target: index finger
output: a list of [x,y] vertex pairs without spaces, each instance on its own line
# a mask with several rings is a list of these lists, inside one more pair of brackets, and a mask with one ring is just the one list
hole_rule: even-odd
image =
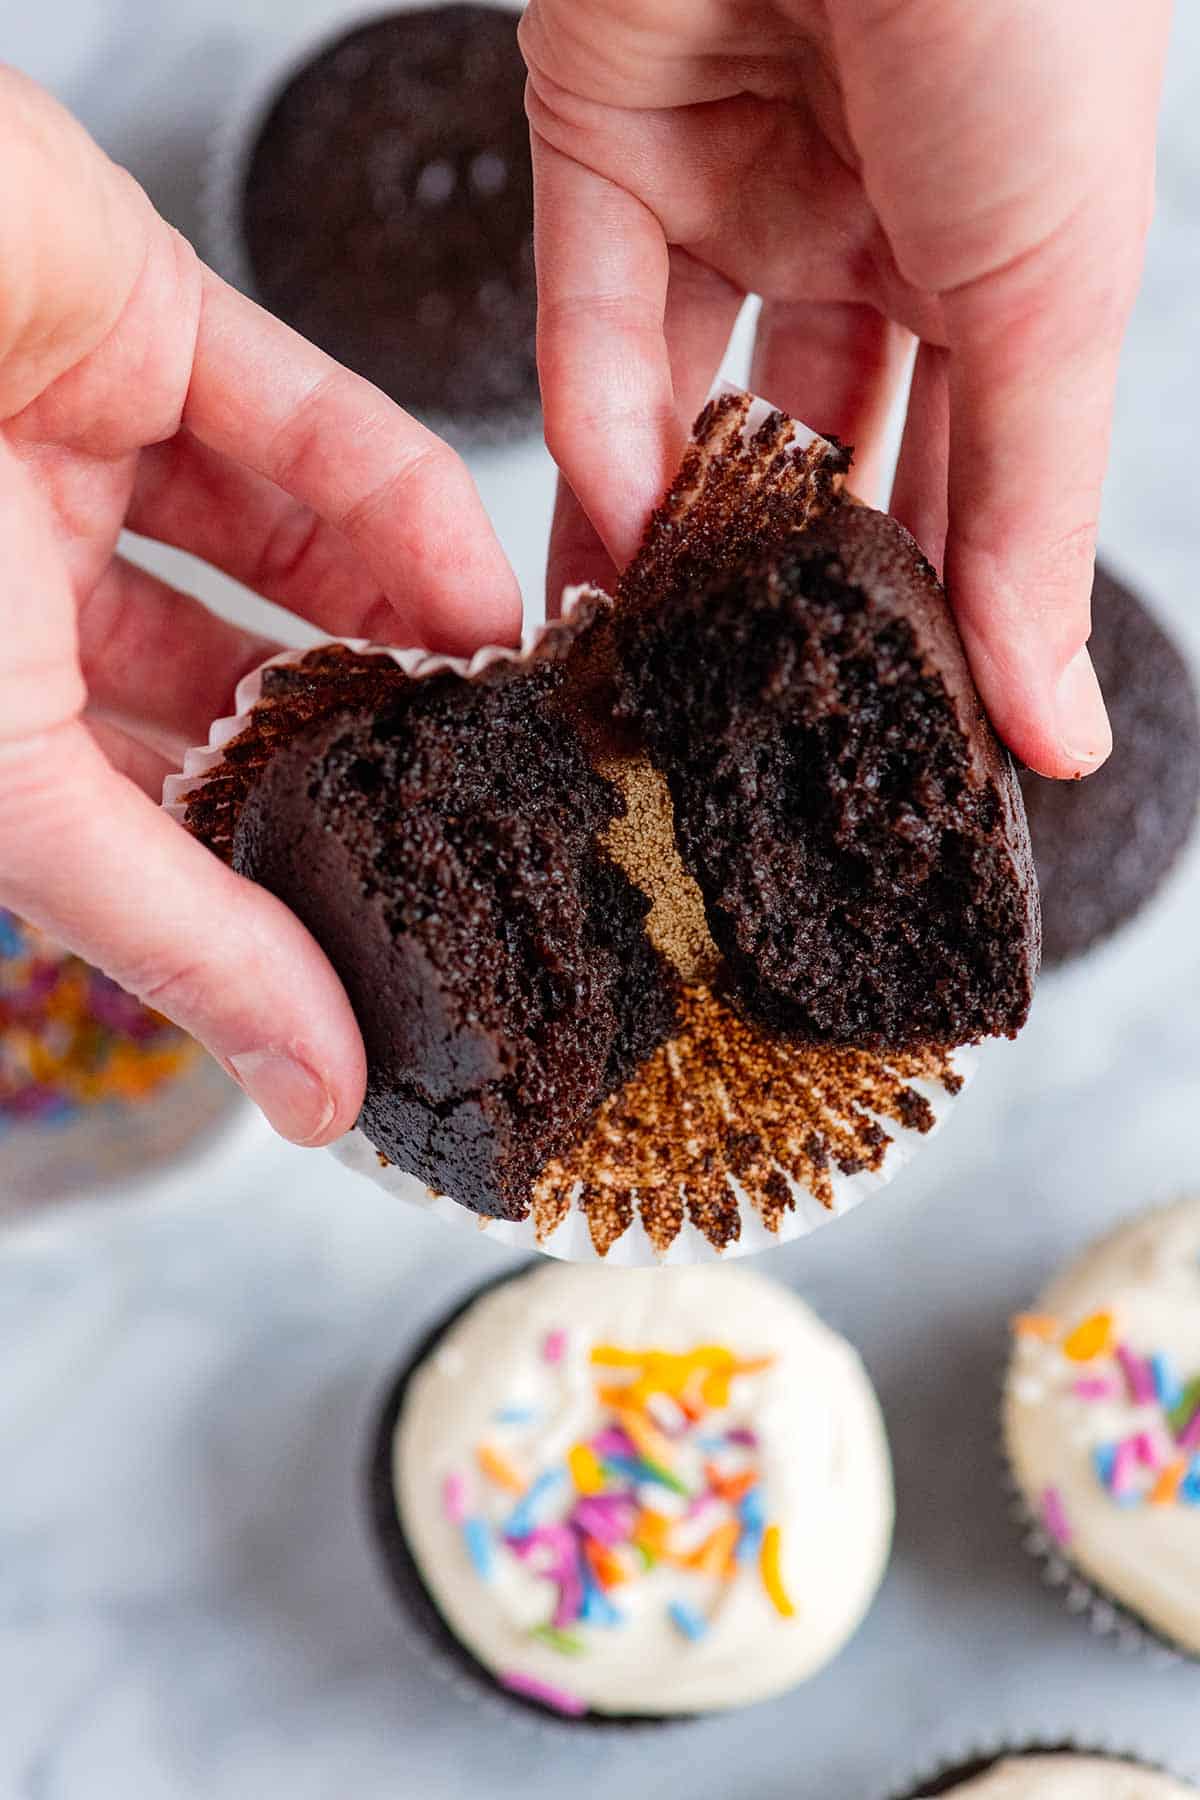
[[[548,448],[618,568],[636,552],[647,519],[673,475],[682,444],[664,328],[669,274],[668,250],[661,224],[637,197],[550,145],[533,130],[533,158],[536,200],[535,238],[538,284],[538,355]],[[531,117],[537,118],[537,98],[531,94]]]
[[483,642],[511,642],[520,634],[520,591],[465,464],[445,443],[366,381],[355,375],[205,269],[201,314],[183,422],[202,442],[248,466],[300,500],[346,536],[395,606],[398,641],[447,650],[467,650]]

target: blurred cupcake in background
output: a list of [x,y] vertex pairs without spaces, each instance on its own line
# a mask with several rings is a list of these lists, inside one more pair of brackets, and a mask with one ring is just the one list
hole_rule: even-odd
[[430,423],[469,436],[506,435],[539,417],[535,344],[532,175],[516,12],[502,6],[460,5],[395,10],[318,44],[291,45],[260,78],[247,106],[230,119],[217,144],[209,182],[210,253],[218,267],[294,327]]
[[1157,1643],[1193,1657],[1200,1655],[1200,1200],[1188,1199],[1139,1217],[1094,1245],[1055,1278],[1028,1312],[1016,1317],[1002,1409],[1005,1449],[1029,1527],[1028,1547],[1040,1558],[1047,1577],[1097,1630],[1135,1649]]
[[28,1203],[79,1196],[102,1185],[161,1167],[215,1132],[242,1103],[237,1089],[192,1039],[158,1014],[142,1006],[107,977],[7,911],[0,908],[0,1215]]
[[1200,708],[1192,675],[1181,651],[1138,597],[1102,564],[1097,566],[1092,597],[1093,628],[1089,647],[1113,722],[1114,750],[1100,771],[1080,782],[1051,781],[1024,769],[1021,780],[1041,893],[1045,966],[1065,964],[1094,948],[1142,912],[1168,878],[1194,832],[1200,806]]
[[1199,1791],[1193,1786],[1147,1763],[1109,1752],[1084,1752],[1069,1746],[995,1752],[941,1768],[904,1793],[898,1800],[936,1800],[942,1796],[956,1796],[958,1800],[1188,1800]]
[[542,1266],[478,1293],[420,1349],[397,1380],[379,1423],[371,1465],[372,1514],[388,1572],[422,1650],[462,1691],[585,1726],[650,1724],[739,1707],[779,1694],[825,1666],[857,1629],[888,1564],[893,1514],[891,1469],[883,1423],[872,1387],[855,1352],[782,1285],[742,1270],[696,1267],[661,1271]]

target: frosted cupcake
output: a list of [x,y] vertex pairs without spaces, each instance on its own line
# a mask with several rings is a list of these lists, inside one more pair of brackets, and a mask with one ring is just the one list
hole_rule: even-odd
[[811,1676],[837,1653],[864,1616],[885,1570],[894,1516],[890,1464],[879,1405],[856,1353],[782,1286],[742,1271],[691,1268],[664,1272],[543,1267],[487,1290],[440,1330],[402,1375],[383,1413],[371,1472],[375,1521],[390,1574],[407,1612],[474,1686],[579,1722],[634,1722],[711,1712],[763,1700]]
[[1198,1790],[1156,1769],[1109,1755],[1094,1755],[1066,1750],[1007,1754],[943,1771],[907,1800],[935,1800],[936,1796],[953,1795],[962,1800],[1188,1800]]
[[1158,1638],[1193,1655],[1200,1654],[1200,1200],[1189,1200],[1143,1216],[1095,1245],[1050,1284],[1031,1311],[1014,1320],[1014,1344],[1003,1397],[1006,1453],[1024,1502],[1037,1524],[1033,1545],[1047,1552],[1052,1573],[1080,1579],[1082,1599],[1104,1597],[1090,1608],[1095,1623],[1112,1626],[1123,1622],[1111,1599]]

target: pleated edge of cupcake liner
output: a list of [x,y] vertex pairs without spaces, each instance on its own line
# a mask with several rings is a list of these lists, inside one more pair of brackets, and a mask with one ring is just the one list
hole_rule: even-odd
[[[261,304],[241,231],[241,200],[250,159],[269,110],[284,88],[312,59],[358,29],[431,4],[431,0],[366,0],[346,15],[273,34],[269,39],[259,32],[245,45],[249,68],[209,132],[202,156],[199,183],[199,253],[217,274],[248,297]],[[500,449],[528,438],[540,431],[542,415],[540,403],[514,407],[511,413],[477,417],[418,409],[400,402],[410,416],[461,451]],[[520,6],[511,0],[477,0],[481,4],[519,16]]]
[[285,648],[266,659],[240,679],[234,695],[234,712],[212,722],[206,743],[185,750],[181,772],[165,777],[162,807],[180,823],[184,823],[189,795],[221,766],[227,746],[249,727],[253,710],[262,697],[264,676],[272,669],[300,665],[311,653],[335,647],[388,658],[405,674],[416,681],[447,673],[471,680],[500,663],[528,664],[557,637],[570,635],[574,614],[581,603],[598,591],[585,583],[565,590],[560,618],[526,626],[518,646],[485,645],[466,658],[435,652],[420,647],[398,648],[359,638],[324,637],[309,645]]
[[[1200,1664],[1200,1652],[1193,1651],[1150,1626],[1127,1605],[1078,1568],[1065,1547],[1055,1542],[1015,1473],[1009,1452],[1004,1414],[1014,1353],[1011,1328],[1006,1325],[1005,1339],[1006,1351],[998,1374],[995,1423],[995,1451],[1009,1504],[1007,1509],[1024,1551],[1036,1563],[1043,1586],[1061,1593],[1063,1605],[1072,1616],[1085,1617],[1091,1634],[1109,1640],[1118,1652],[1129,1657],[1145,1656],[1153,1667],[1167,1668],[1183,1663]],[[1068,1268],[1075,1260],[1147,1218],[1167,1213],[1190,1197],[1183,1195],[1139,1207],[1108,1230],[1090,1238],[1057,1267]]]
[[[496,1288],[538,1269],[539,1260],[532,1258],[474,1284],[456,1300],[450,1299],[432,1324],[419,1326],[411,1342],[377,1385],[367,1417],[365,1452],[360,1458],[359,1474],[371,1551],[388,1588],[401,1637],[414,1659],[437,1676],[464,1705],[478,1706],[509,1728],[526,1736],[578,1743],[603,1738],[615,1744],[639,1740],[652,1733],[711,1729],[741,1707],[686,1714],[605,1716],[601,1713],[562,1714],[504,1688],[495,1675],[455,1635],[426,1584],[407,1542],[396,1505],[391,1463],[395,1434],[407,1384],[438,1344],[474,1304]],[[403,1591],[390,1549],[383,1540],[377,1490],[386,1457],[387,1489],[392,1501],[387,1524],[403,1545],[409,1572],[420,1593],[420,1604]],[[422,1603],[437,1620],[441,1631],[454,1645],[453,1652],[420,1617]]]
[[1140,1738],[1133,1742],[1122,1733],[1092,1732],[1078,1734],[1061,1723],[1046,1722],[1012,1731],[998,1730],[982,1736],[969,1736],[885,1789],[879,1800],[923,1800],[932,1784],[944,1783],[979,1762],[994,1764],[1008,1758],[1064,1752],[1079,1756],[1102,1758],[1133,1765],[1193,1787],[1200,1778],[1200,1768],[1164,1760]]
[[560,1223],[542,1236],[533,1212],[521,1220],[491,1218],[477,1214],[448,1195],[433,1193],[419,1179],[382,1160],[362,1130],[355,1128],[328,1148],[338,1161],[396,1198],[458,1225],[466,1223],[502,1247],[539,1253],[562,1261],[620,1267],[668,1267],[725,1263],[796,1241],[841,1218],[888,1185],[941,1130],[956,1102],[962,1099],[974,1078],[981,1056],[980,1046],[961,1046],[950,1054],[962,1086],[953,1096],[933,1081],[914,1078],[908,1084],[929,1102],[934,1123],[923,1133],[889,1119],[879,1121],[890,1140],[882,1168],[845,1175],[835,1169],[831,1176],[835,1204],[828,1208],[808,1190],[786,1175],[794,1203],[774,1231],[765,1224],[752,1198],[738,1187],[740,1235],[718,1251],[686,1215],[669,1248],[660,1252],[651,1240],[636,1205],[632,1221],[604,1254],[597,1250],[586,1215],[572,1202]]

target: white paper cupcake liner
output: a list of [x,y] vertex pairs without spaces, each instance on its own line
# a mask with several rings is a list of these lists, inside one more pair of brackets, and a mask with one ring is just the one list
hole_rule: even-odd
[[969,1738],[895,1782],[880,1800],[922,1800],[928,1789],[979,1763],[993,1764],[1007,1758],[1067,1751],[1076,1755],[1109,1759],[1134,1765],[1186,1784],[1196,1782],[1196,1771],[1165,1763],[1149,1746],[1132,1743],[1119,1734],[1079,1732],[1061,1723],[1027,1726],[1012,1732],[997,1732],[984,1738]]
[[[272,13],[273,29],[268,37],[261,33],[245,42],[246,70],[210,136],[200,178],[200,255],[218,274],[252,299],[259,298],[241,227],[241,208],[245,179],[257,139],[272,106],[288,82],[317,55],[357,29],[401,13],[425,8],[431,0],[370,0],[343,14],[324,7],[316,17],[312,5]],[[502,417],[468,418],[405,407],[429,427],[463,448],[498,446],[529,433],[541,418],[537,403]],[[498,11],[519,13],[520,0],[476,0]]]
[[[331,1148],[339,1160],[397,1197],[489,1235],[503,1245],[577,1261],[605,1260],[618,1265],[686,1264],[749,1254],[793,1240],[846,1213],[888,1183],[941,1126],[978,1065],[975,1048],[894,1056],[853,1051],[814,1051],[747,1028],[703,986],[686,989],[681,1026],[656,1056],[657,1111],[640,1113],[636,1132],[620,1119],[625,1088],[602,1106],[587,1145],[549,1165],[537,1184],[529,1217],[519,1221],[485,1219],[384,1161],[363,1133],[355,1130]],[[751,519],[787,501],[803,517],[807,488],[829,447],[803,425],[760,443],[755,434],[774,414],[768,403],[723,387],[699,443],[704,455],[723,455],[741,439],[746,464],[732,483],[726,470],[721,498],[740,492],[743,473]],[[519,649],[488,645],[466,660],[348,641],[347,648],[389,658],[415,680],[446,673],[472,679],[497,663],[522,663],[564,652],[578,630],[576,615],[590,591],[578,588],[566,594],[562,618],[527,632]],[[268,670],[304,661],[314,651],[288,650],[273,657],[239,683],[233,716],[215,722],[206,745],[187,752],[182,773],[165,784],[164,806],[184,821],[190,796],[222,767],[228,746],[248,727]],[[674,1166],[687,1174],[662,1177],[659,1156],[637,1154],[642,1144],[668,1145]],[[718,1175],[709,1175],[717,1138],[754,1141],[751,1151],[721,1152]],[[672,556],[687,497],[676,509],[665,553]]]

